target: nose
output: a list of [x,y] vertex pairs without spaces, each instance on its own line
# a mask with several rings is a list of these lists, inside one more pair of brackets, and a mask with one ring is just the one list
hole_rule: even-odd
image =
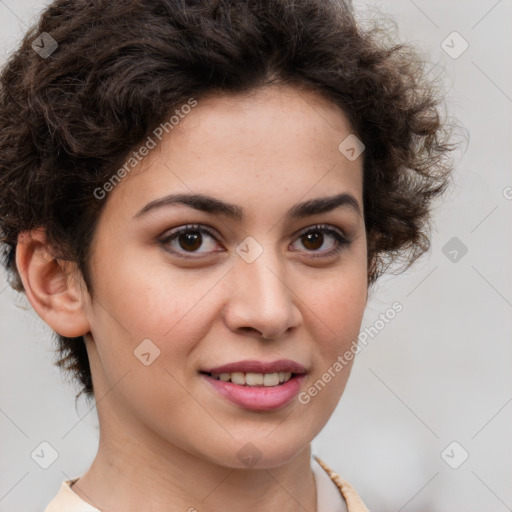
[[287,280],[285,262],[281,261],[280,256],[270,249],[266,248],[253,262],[249,263],[240,257],[231,271],[229,277],[231,281],[229,301],[224,311],[225,322],[232,331],[240,333],[249,332],[255,332],[257,336],[267,339],[278,339],[284,336],[300,325],[302,318],[300,311],[297,306],[300,302],[291,284]]

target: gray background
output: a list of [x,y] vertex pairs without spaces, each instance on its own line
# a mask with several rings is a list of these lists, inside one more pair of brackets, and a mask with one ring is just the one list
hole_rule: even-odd
[[[501,512],[512,508],[512,448],[511,437],[512,403],[512,288],[511,269],[512,187],[511,165],[512,61],[512,1],[456,1],[396,0],[383,2],[355,2],[363,19],[377,7],[394,18],[400,39],[412,42],[434,62],[434,70],[444,73],[449,89],[448,106],[469,132],[469,147],[458,155],[456,185],[436,209],[431,251],[403,275],[383,278],[371,297],[363,322],[363,329],[373,324],[397,299],[404,308],[359,354],[343,398],[328,424],[314,442],[312,449],[356,488],[372,511]],[[64,479],[77,477],[87,470],[96,453],[98,438],[96,410],[82,398],[75,407],[75,390],[53,365],[51,330],[40,321],[25,298],[6,288],[4,275],[0,276],[0,512],[42,511]],[[36,1],[0,0],[0,63],[4,60],[45,3]],[[32,460],[31,452],[44,440],[58,450],[58,460],[45,471]],[[455,30],[469,43],[469,48],[456,59],[450,57],[440,45]],[[469,251],[455,262],[443,254],[443,247],[455,236]],[[452,36],[446,42],[457,52],[462,40]],[[456,470],[448,465],[457,466],[466,452],[470,455]]]

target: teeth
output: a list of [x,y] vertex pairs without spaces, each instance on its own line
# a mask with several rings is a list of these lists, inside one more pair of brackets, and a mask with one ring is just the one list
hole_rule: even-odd
[[279,383],[279,377],[278,373],[273,373],[271,374],[265,374],[263,377],[263,385],[266,386],[277,386]]
[[245,384],[249,385],[250,386],[259,385],[263,385],[265,376],[263,374],[253,373],[246,373],[245,376]]
[[230,373],[212,374],[212,378],[226,382],[230,381],[238,385],[257,386],[273,387],[290,380],[292,373],[290,372],[276,372],[267,374],[248,372],[249,373],[237,372]]
[[245,385],[246,381],[245,382],[245,377],[244,373],[240,372],[233,372],[235,373],[231,373],[231,381],[236,384],[241,385]]

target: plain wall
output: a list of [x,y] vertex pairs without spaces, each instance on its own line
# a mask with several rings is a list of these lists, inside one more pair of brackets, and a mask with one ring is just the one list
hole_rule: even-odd
[[[431,250],[405,274],[383,278],[374,290],[363,320],[362,331],[376,325],[378,318],[398,300],[404,309],[364,345],[357,357],[346,391],[330,421],[313,443],[313,451],[354,486],[372,511],[500,512],[512,506],[512,371],[512,245],[511,241],[512,215],[511,131],[512,107],[512,1],[457,1],[394,0],[355,3],[358,10],[377,6],[395,19],[401,40],[411,41],[428,56],[449,85],[447,105],[469,132],[468,148],[458,156],[455,185],[435,210]],[[53,364],[55,344],[50,331],[35,314],[26,300],[7,287],[3,273],[0,281],[0,512],[41,512],[64,480],[82,475],[92,462],[98,445],[97,412],[81,398],[75,409],[76,388],[69,384]],[[36,1],[4,0],[0,2],[0,64],[4,61],[45,3]],[[32,451],[45,440],[58,450],[58,460],[45,471],[31,459]],[[458,58],[451,58],[441,46],[444,39],[453,54],[464,41],[452,32],[457,31],[470,45]],[[454,247],[445,245],[454,237],[468,249],[466,254],[452,262]],[[460,462],[466,451],[469,457],[455,469]]]

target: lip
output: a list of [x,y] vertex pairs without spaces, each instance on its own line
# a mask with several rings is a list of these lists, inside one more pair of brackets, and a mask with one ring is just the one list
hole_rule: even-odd
[[[200,371],[201,377],[210,384],[217,393],[234,404],[247,410],[256,411],[270,411],[283,407],[288,404],[298,395],[307,372],[305,367],[299,363],[285,358],[277,361],[267,362],[252,360],[247,360],[230,363]],[[293,376],[287,382],[274,386],[246,386],[215,379],[210,374],[231,373],[235,372],[250,373],[263,373],[292,372]]]
[[220,395],[236,405],[245,409],[253,411],[271,411],[283,407],[291,402],[299,393],[305,375],[296,375],[286,382],[279,385],[270,387],[262,386],[244,386],[229,382],[217,380],[205,374],[201,374],[201,377],[205,379]]
[[256,360],[246,360],[230,363],[220,366],[202,370],[203,373],[216,373],[214,374],[239,372],[246,373],[264,373],[289,372],[297,374],[306,374],[306,368],[299,363],[288,359],[282,359],[270,362],[264,362]]

